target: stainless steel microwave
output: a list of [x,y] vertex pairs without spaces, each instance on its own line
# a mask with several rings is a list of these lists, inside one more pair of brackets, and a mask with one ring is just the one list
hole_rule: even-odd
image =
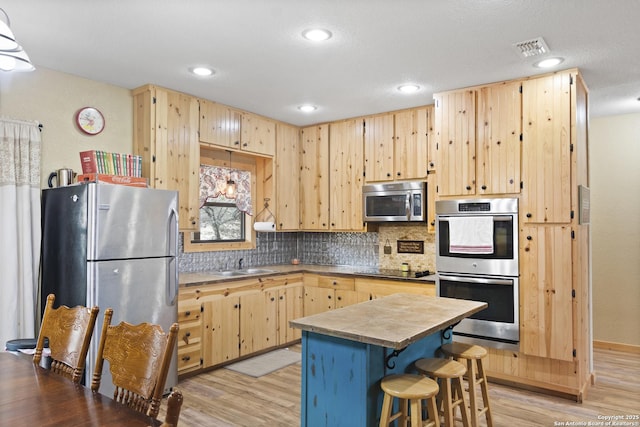
[[427,204],[427,186],[426,182],[394,182],[396,183],[375,184],[363,185],[363,222],[425,222],[427,218],[426,202]]

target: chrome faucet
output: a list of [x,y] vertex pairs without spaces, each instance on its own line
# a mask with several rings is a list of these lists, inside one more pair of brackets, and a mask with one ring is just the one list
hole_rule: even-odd
[[238,262],[238,269],[242,270],[240,269],[242,269],[243,259],[244,258],[240,258]]

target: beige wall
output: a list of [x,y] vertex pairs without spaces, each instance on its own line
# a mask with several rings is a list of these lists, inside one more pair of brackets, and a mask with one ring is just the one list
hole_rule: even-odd
[[594,340],[601,341],[640,345],[640,188],[640,114],[624,115],[590,119],[590,132],[591,196],[593,308]]
[[[128,154],[132,149],[133,127],[132,120],[133,102],[130,90],[90,80],[44,68],[38,67],[35,71],[28,73],[0,73],[0,116],[23,120],[34,120],[43,124],[42,139],[42,187],[45,187],[49,173],[58,168],[67,167],[81,172],[79,156],[80,151],[95,149]],[[75,113],[84,106],[92,106],[98,108],[105,117],[106,125],[102,133],[93,137],[84,134],[75,126]]]

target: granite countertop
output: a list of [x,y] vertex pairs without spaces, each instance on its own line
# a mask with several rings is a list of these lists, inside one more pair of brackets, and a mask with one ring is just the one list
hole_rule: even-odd
[[[282,274],[309,273],[331,275],[341,275],[363,277],[368,277],[382,279],[390,279],[417,283],[432,284],[436,283],[434,274],[417,278],[413,276],[412,271],[408,275],[396,274],[392,271],[386,270],[379,270],[375,268],[368,267],[336,266],[303,264],[295,265],[284,264],[286,265],[270,265],[244,270],[245,274],[241,274],[230,276],[225,275],[218,271],[212,271],[185,273],[179,273],[179,282],[180,286],[192,286],[206,284],[224,283],[256,277],[265,277]],[[258,272],[248,273],[254,270],[258,270]]]
[[488,303],[466,300],[399,293],[385,297],[290,321],[290,326],[307,331],[355,341],[399,350],[435,332],[442,330],[487,307]]

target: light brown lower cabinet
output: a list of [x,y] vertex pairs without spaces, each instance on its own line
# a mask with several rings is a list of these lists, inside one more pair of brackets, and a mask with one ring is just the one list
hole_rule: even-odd
[[290,320],[350,305],[399,292],[435,295],[434,285],[411,282],[332,275],[297,273],[241,280],[184,287],[180,288],[178,302],[178,321],[180,325],[178,348],[178,375],[192,374],[223,365],[244,357],[293,342],[301,338],[301,330],[289,327]]
[[299,331],[288,327],[288,321],[303,316],[303,289],[302,274],[257,278],[229,282],[222,286],[218,283],[181,288],[179,292],[179,307],[180,341],[178,347],[178,375],[196,372],[225,364],[237,359],[300,339]]

